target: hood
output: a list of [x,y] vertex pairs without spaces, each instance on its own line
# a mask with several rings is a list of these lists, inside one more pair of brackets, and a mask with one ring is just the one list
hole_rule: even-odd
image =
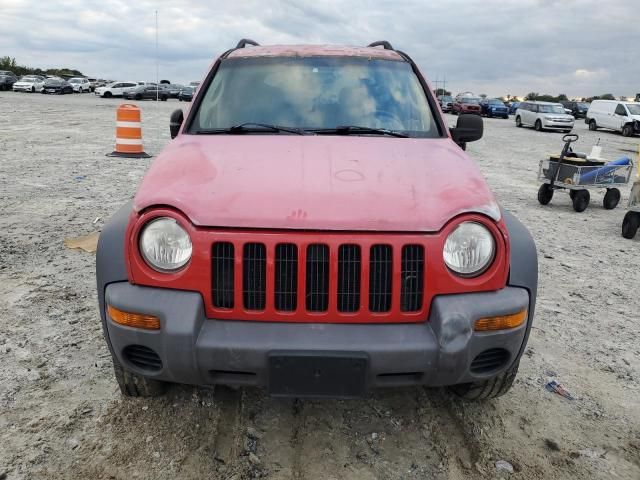
[[480,212],[496,220],[500,219],[500,210],[484,179],[473,161],[449,138],[425,139],[344,136],[238,135],[180,135],[167,146],[148,171],[134,200],[134,210],[140,211],[152,206],[169,205],[181,210],[195,225],[215,227],[366,231],[439,231],[452,217],[465,212]]

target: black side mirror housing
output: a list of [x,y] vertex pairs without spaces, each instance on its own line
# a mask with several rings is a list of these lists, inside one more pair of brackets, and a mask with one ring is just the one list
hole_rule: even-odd
[[184,115],[182,109],[178,109],[171,113],[170,122],[170,133],[172,140],[177,136],[182,125],[184,119]]
[[450,129],[451,136],[455,143],[459,145],[464,150],[467,142],[472,142],[481,139],[483,135],[483,120],[479,115],[469,114],[460,114],[458,117],[456,127]]

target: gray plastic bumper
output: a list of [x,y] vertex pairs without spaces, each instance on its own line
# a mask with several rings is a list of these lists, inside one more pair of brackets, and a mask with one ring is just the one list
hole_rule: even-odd
[[[473,323],[477,318],[514,313],[529,307],[529,294],[525,288],[510,287],[494,292],[441,296],[434,299],[428,322],[415,324],[305,324],[214,320],[206,318],[201,295],[193,292],[144,287],[118,282],[106,286],[106,303],[122,310],[156,315],[161,321],[161,330],[148,331],[122,326],[106,318],[107,334],[117,360],[128,369],[149,377],[179,383],[269,386],[269,353],[291,351],[330,355],[336,352],[350,352],[368,357],[366,383],[368,388],[422,384],[432,386],[458,384],[492,376],[507,368],[517,359],[525,338],[526,323],[512,330],[480,333],[473,331]],[[501,368],[484,375],[471,373],[470,365],[478,354],[494,347],[508,351],[508,358]],[[132,364],[123,351],[129,345],[141,345],[152,349],[161,359],[162,367],[156,371],[141,369]]]

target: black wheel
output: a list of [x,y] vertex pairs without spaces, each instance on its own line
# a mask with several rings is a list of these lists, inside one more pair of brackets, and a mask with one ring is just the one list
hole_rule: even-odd
[[541,131],[543,130],[541,121],[540,120],[536,120],[534,127],[536,131]]
[[605,209],[610,210],[615,209],[619,203],[621,196],[619,189],[615,188],[609,188],[603,198],[603,205]]
[[31,93],[35,93],[35,88],[33,85],[31,88]]
[[507,393],[511,388],[514,382],[518,372],[519,362],[517,362],[504,372],[492,378],[477,382],[455,385],[448,388],[458,396],[469,401],[476,401],[490,399],[499,397]]
[[631,123],[624,125],[624,126],[622,130],[622,135],[626,137],[629,137],[633,135],[633,125]]
[[594,131],[596,131],[598,127],[597,126],[596,122],[593,118],[589,123],[589,130]]
[[626,214],[623,220],[622,227],[622,236],[627,239],[633,239],[637,232],[638,228],[640,228],[640,213],[631,211],[626,213]]
[[167,383],[147,378],[126,370],[120,365],[114,362],[114,373],[122,394],[131,397],[154,397],[162,395],[167,389]]
[[110,91],[106,91],[103,95],[104,98],[110,98],[112,97],[112,93]]
[[140,94],[136,94],[135,97],[136,100],[142,100],[142,95]]
[[504,119],[508,119],[509,118],[508,115],[506,115],[501,117]]
[[553,197],[554,191],[550,184],[545,184],[541,185],[538,191],[538,200],[541,205],[545,205],[549,204]]
[[516,126],[520,128],[522,127],[521,117],[519,116],[517,116],[515,120]]
[[181,103],[183,101],[181,97],[178,97],[178,99]]
[[166,96],[162,96],[161,99],[161,101],[167,101],[168,97]]
[[574,198],[576,190],[570,189],[569,191],[569,195],[572,201]]
[[572,201],[573,207],[576,212],[582,212],[588,207],[590,199],[590,195],[588,190],[575,190],[574,197],[573,195]]

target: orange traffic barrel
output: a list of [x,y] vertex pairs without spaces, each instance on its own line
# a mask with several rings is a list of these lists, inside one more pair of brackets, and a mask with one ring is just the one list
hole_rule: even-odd
[[116,119],[116,133],[115,150],[106,156],[118,157],[137,158],[146,158],[150,157],[143,149],[141,121],[141,112],[138,106],[131,104],[122,104],[117,108]]

